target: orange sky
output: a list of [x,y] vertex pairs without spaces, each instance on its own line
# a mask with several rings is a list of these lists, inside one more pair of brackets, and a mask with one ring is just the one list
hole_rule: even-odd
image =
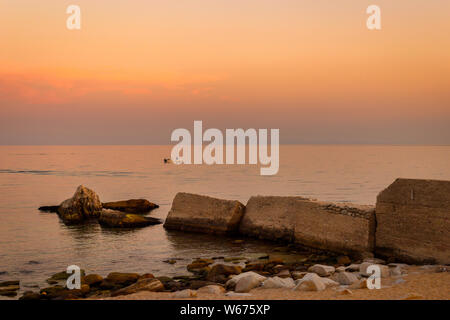
[[[204,127],[231,128],[280,128],[281,141],[285,143],[385,143],[450,144],[450,0],[351,1],[299,0],[188,0],[184,1],[92,0],[42,0],[38,1],[0,0],[0,144],[170,144],[170,131],[179,127],[192,128],[193,120],[203,120]],[[380,5],[382,15],[382,31],[369,31],[366,27],[366,7],[371,4]],[[75,3],[81,7],[82,25],[79,31],[66,30],[66,7]]]

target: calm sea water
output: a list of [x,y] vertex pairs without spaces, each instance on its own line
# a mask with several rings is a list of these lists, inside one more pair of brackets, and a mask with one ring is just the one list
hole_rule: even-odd
[[[55,214],[38,212],[37,208],[42,205],[55,205],[72,196],[77,186],[82,184],[96,191],[103,202],[134,198],[145,198],[160,205],[160,209],[150,212],[151,216],[165,218],[176,193],[182,191],[203,194],[221,198],[239,200],[245,204],[251,195],[297,195],[332,201],[374,204],[378,193],[398,177],[438,179],[450,180],[450,146],[313,146],[299,145],[280,147],[280,170],[276,176],[260,176],[257,166],[240,165],[224,166],[187,166],[165,165],[162,160],[170,155],[171,146],[0,146],[0,281],[20,278],[23,292],[37,285],[42,287],[49,276],[64,269],[69,265],[76,264],[87,271],[105,275],[112,271],[151,273],[158,275],[186,274],[186,264],[194,257],[234,256],[260,252],[270,253],[276,244],[247,239],[243,244],[232,244],[234,239],[167,231],[160,225],[130,231],[101,229],[96,223],[82,226],[64,226]],[[163,263],[169,258],[181,259],[174,265]]]

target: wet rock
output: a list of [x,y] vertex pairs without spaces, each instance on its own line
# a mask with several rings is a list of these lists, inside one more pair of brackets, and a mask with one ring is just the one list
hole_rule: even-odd
[[155,278],[153,274],[149,273],[146,273],[142,275],[139,277],[139,280],[144,279]]
[[39,300],[41,299],[41,295],[38,293],[30,291],[26,291],[19,299],[20,300]]
[[209,271],[207,276],[206,279],[213,282],[224,283],[230,275],[236,275],[241,273],[242,271],[242,267],[238,266],[233,266],[221,264],[217,264],[213,266],[212,267],[210,271]]
[[[56,273],[46,280],[50,284],[56,283],[55,282],[67,280],[71,274],[66,271],[62,271],[57,273]],[[83,277],[85,274],[85,270],[83,269],[80,270],[80,275]]]
[[44,288],[40,290],[40,294],[41,298],[46,299],[56,300],[75,299],[83,297],[83,292],[82,294],[81,290],[77,289],[70,290],[64,287],[58,285],[52,287]]
[[89,285],[87,284],[82,284],[80,290],[83,295],[85,295],[89,293],[91,289]]
[[39,211],[53,213],[58,213],[59,205],[55,206],[42,206],[38,208]]
[[197,297],[197,292],[193,290],[187,289],[184,290],[175,292],[172,295],[173,298],[179,299],[192,298]]
[[136,228],[145,227],[151,225],[161,224],[162,222],[161,220],[156,218],[150,217],[145,217],[140,215],[111,210],[102,210],[100,216],[98,220],[99,224],[103,227],[116,228]]
[[138,281],[139,277],[140,277],[139,274],[135,273],[124,273],[115,272],[108,274],[108,276],[103,280],[114,284],[115,285],[124,286],[128,286]]
[[152,203],[145,199],[130,199],[132,200],[127,200],[112,202],[103,203],[102,205],[104,209],[109,209],[129,213],[146,213],[156,208],[159,208],[159,206],[153,203]]
[[342,265],[346,265],[351,263],[351,261],[349,257],[347,256],[338,256],[336,259],[337,264]]
[[176,262],[176,260],[172,259],[168,260],[164,260],[163,262],[170,264],[175,264]]
[[214,263],[214,260],[210,259],[197,259],[187,266],[187,270],[194,273],[199,274],[207,274],[210,270],[210,268],[208,266],[213,263]]
[[11,280],[13,281],[8,281],[0,282],[0,287],[13,286],[20,286],[20,280]]
[[101,285],[99,284],[103,281],[103,277],[97,274],[89,274],[91,275],[84,276],[81,280],[82,283],[91,286]]
[[333,275],[332,279],[342,285],[350,285],[359,281],[358,277],[355,274],[347,272],[340,272]]
[[111,297],[122,295],[126,295],[131,294],[142,291],[146,291],[157,292],[162,291],[164,290],[164,286],[162,282],[157,279],[151,278],[145,278],[147,279],[142,279],[133,284],[129,286],[119,290],[111,293]]
[[313,266],[307,269],[309,270],[307,271],[315,273],[320,276],[324,277],[325,276],[329,276],[333,274],[335,271],[335,267],[317,264]]
[[255,262],[251,262],[246,264],[245,269],[244,267],[243,272],[254,271],[260,271],[264,270],[265,264],[266,263],[262,262],[257,261]]
[[77,189],[73,197],[62,202],[58,209],[58,214],[61,218],[66,224],[78,224],[83,222],[84,220],[94,218],[98,218],[100,214],[102,209],[102,205],[97,194],[93,191],[81,185]]
[[210,285],[217,285],[216,282],[211,281],[199,280],[192,280],[186,283],[186,285],[191,289],[196,290],[203,287]]
[[234,291],[240,293],[247,292],[254,288],[259,286],[266,278],[266,277],[260,275],[254,272],[250,271],[250,272],[241,273],[241,274],[234,276],[229,280],[228,280],[226,284],[227,288],[230,287],[234,287]]
[[224,293],[225,293],[225,289],[221,286],[215,285],[209,285],[202,287],[197,290],[197,293],[203,293],[207,294],[220,295]]
[[292,288],[296,285],[295,284],[294,280],[291,278],[281,278],[276,276],[271,278],[267,278],[263,283],[262,281],[261,287],[265,289],[280,288]]

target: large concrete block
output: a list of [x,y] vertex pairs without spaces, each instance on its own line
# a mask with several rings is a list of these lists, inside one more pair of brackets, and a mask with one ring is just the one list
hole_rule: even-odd
[[226,200],[218,199],[206,196],[186,193],[178,193],[173,200],[172,207],[168,215],[164,224],[164,228],[178,230],[207,233],[223,234],[228,233],[234,233],[238,231],[238,227],[245,210],[245,206],[238,201]]
[[375,226],[373,206],[352,206],[344,204],[337,204],[315,201],[300,197],[287,197],[257,196],[250,199],[246,206],[246,212],[240,226],[240,233],[265,239],[277,240],[279,239],[297,243],[313,248],[349,254],[353,254],[373,251]]
[[377,196],[376,212],[377,227],[376,234],[376,254],[386,258],[391,257],[397,260],[412,263],[433,263],[450,264],[450,181],[406,179],[398,179]]

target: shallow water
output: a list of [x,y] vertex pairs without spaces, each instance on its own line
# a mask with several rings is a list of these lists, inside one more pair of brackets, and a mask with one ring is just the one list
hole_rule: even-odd
[[[378,193],[398,177],[450,180],[450,146],[315,146],[300,145],[280,147],[280,172],[275,176],[260,176],[257,166],[240,165],[224,166],[187,166],[165,165],[161,159],[170,155],[171,146],[0,146],[0,281],[20,278],[23,292],[37,285],[42,287],[49,276],[75,263],[85,270],[105,275],[112,271],[137,272],[149,272],[159,275],[187,274],[186,265],[194,257],[237,256],[258,252],[271,253],[277,244],[247,239],[241,244],[234,244],[232,238],[218,238],[206,235],[167,231],[160,225],[134,230],[114,230],[102,229],[96,223],[80,226],[65,226],[55,214],[38,212],[37,207],[44,205],[54,205],[72,196],[77,186],[82,184],[96,191],[103,202],[134,198],[145,198],[160,205],[150,216],[165,218],[176,193],[180,191],[190,192],[246,202],[251,195],[298,195],[332,201],[374,204]],[[162,261],[171,258],[180,259],[173,266]]]

